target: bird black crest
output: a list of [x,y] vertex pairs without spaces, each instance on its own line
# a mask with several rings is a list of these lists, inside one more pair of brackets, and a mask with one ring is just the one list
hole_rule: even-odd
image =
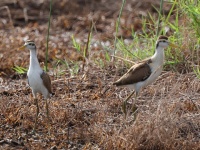
[[168,37],[162,35],[160,36],[159,36],[158,40],[159,40],[163,39],[168,40]]
[[26,40],[25,43],[34,43],[34,41],[32,40]]

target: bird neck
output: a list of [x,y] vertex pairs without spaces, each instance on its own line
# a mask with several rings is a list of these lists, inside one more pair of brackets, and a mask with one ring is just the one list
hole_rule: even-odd
[[164,48],[158,46],[155,51],[154,55],[152,56],[152,60],[157,62],[161,64],[165,63],[164,62],[165,57],[164,52]]
[[40,68],[40,66],[37,56],[36,50],[30,50],[30,64],[29,68]]

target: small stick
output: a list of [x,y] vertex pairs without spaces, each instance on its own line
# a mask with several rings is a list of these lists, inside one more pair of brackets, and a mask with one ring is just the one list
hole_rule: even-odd
[[137,64],[135,62],[128,60],[118,56],[111,55],[111,56],[122,60],[125,61],[135,64]]
[[1,8],[0,6],[0,10],[5,9],[7,10],[8,16],[11,24],[14,29],[13,21],[12,20],[10,11],[8,6],[2,6]]

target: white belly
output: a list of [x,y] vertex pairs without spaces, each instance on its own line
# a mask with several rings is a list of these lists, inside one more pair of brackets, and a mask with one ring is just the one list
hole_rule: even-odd
[[148,79],[144,81],[140,82],[139,82],[135,84],[128,88],[134,88],[136,92],[139,92],[142,88],[147,86],[155,81],[161,73],[162,71],[163,65],[161,65],[157,66],[151,67],[152,72]]
[[151,68],[152,72],[150,76],[147,80],[147,83],[146,84],[148,85],[154,82],[158,77],[161,73],[162,71],[163,65],[158,65],[160,66],[155,66]]
[[155,54],[151,57],[152,63],[149,64],[151,69],[151,75],[144,81],[136,83],[132,86],[135,90],[137,92],[139,92],[142,88],[147,86],[155,81],[161,73],[163,68],[164,60],[164,51],[162,47],[161,47],[157,49],[156,50]]
[[33,71],[29,70],[27,74],[28,75],[28,79],[29,85],[31,88],[34,96],[36,96],[37,92],[38,93],[44,94],[42,95],[46,98],[48,96],[48,92],[46,88],[43,83],[43,81],[40,75],[41,75],[42,71],[43,70],[35,70]]

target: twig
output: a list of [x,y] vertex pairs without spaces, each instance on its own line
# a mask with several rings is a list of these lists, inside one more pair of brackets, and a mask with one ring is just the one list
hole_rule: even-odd
[[45,71],[48,71],[48,67],[47,69],[48,65],[47,67],[48,55],[48,46],[49,36],[50,24],[52,9],[52,0],[50,0],[50,9],[48,23],[48,31],[46,41],[46,53],[45,57],[46,55],[45,60]]
[[199,112],[200,109],[199,106],[196,104],[188,94],[185,94],[181,92],[178,93],[189,98],[190,100]]
[[118,56],[111,55],[111,56],[122,60],[125,61],[135,64],[137,64],[135,62],[128,60]]
[[27,23],[29,19],[28,16],[27,12],[27,8],[25,8],[23,9],[24,19],[26,23]]
[[85,59],[84,58],[82,69],[84,72],[85,64],[87,64],[88,66],[89,60],[89,51],[90,39],[92,34],[93,28],[93,23],[91,20],[90,27],[90,31],[88,33],[87,41],[85,51],[84,49],[84,54],[83,55]]
[[111,61],[114,62],[115,51],[116,49],[117,36],[119,28],[120,20],[122,12],[124,5],[126,2],[126,0],[122,0],[122,4],[118,18],[117,22],[116,23],[116,31],[114,43],[114,47],[113,56]]
[[8,6],[2,6],[1,8],[0,6],[0,10],[5,9],[7,10],[8,15],[10,22],[10,23],[14,29],[13,21],[12,20],[10,11]]
[[51,82],[53,83],[61,81],[74,79],[78,77],[71,77],[69,78],[63,78],[65,79],[61,78],[63,79],[58,79]]

